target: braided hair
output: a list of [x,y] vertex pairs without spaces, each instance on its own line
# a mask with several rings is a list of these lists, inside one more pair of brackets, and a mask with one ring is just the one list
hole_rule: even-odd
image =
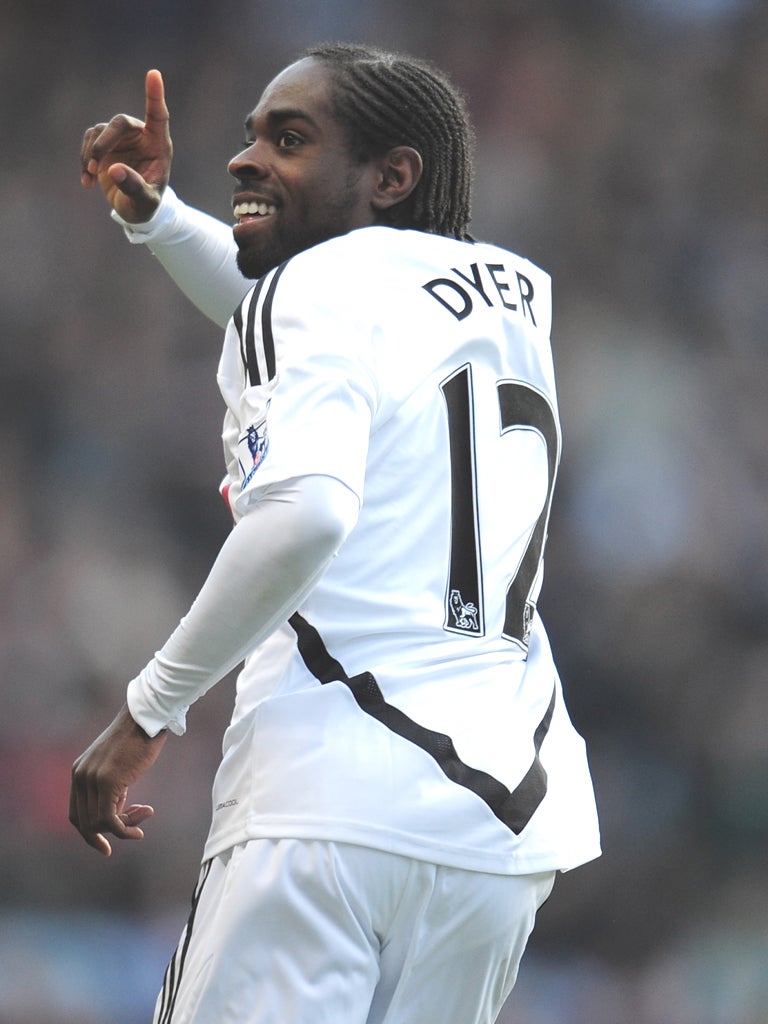
[[321,61],[330,66],[333,76],[333,101],[336,115],[347,130],[352,153],[358,160],[367,161],[403,144],[419,151],[423,164],[422,178],[408,199],[389,210],[390,223],[463,239],[471,239],[468,228],[471,215],[472,155],[473,133],[463,98],[454,85],[438,70],[426,62],[407,56],[352,44],[332,43],[310,47],[303,55]]

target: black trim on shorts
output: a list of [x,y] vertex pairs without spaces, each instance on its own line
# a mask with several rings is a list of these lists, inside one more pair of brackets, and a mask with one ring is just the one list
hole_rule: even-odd
[[164,976],[159,1009],[153,1024],[171,1024],[178,994],[181,985],[184,968],[192,934],[195,917],[203,889],[210,873],[212,861],[208,860],[203,867],[200,878],[192,897],[190,913],[181,939],[169,963]]

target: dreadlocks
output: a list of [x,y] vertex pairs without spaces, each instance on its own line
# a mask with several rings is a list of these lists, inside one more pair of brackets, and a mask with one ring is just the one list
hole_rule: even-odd
[[410,198],[391,212],[393,217],[402,216],[402,205],[408,209],[407,226],[433,233],[464,239],[470,238],[468,227],[471,215],[472,163],[471,151],[473,136],[463,97],[440,71],[423,61],[403,55],[362,46],[334,43],[311,47],[302,55],[325,62],[331,67],[334,77],[334,102],[336,115],[347,128],[353,153],[361,162],[375,157],[396,146],[406,145],[418,150],[423,162],[422,178]]

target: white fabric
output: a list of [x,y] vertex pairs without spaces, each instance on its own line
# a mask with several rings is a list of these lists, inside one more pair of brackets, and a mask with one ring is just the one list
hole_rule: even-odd
[[235,308],[252,284],[241,275],[236,265],[237,247],[230,227],[202,212],[187,206],[167,187],[156,212],[149,222],[132,224],[124,220],[113,210],[110,216],[122,226],[127,239],[133,244],[146,244],[179,287],[206,316],[221,327],[225,326]]
[[193,921],[184,932],[158,998],[153,1024],[431,1024],[493,1024],[512,986],[537,911],[551,891],[554,874],[506,876],[467,872],[410,860],[379,851],[333,843],[259,840],[237,846],[204,866]]

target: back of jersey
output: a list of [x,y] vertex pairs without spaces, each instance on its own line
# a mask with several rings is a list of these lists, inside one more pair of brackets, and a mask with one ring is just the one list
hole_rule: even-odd
[[265,313],[269,283],[244,311],[258,337],[252,348],[260,351],[266,329],[274,346],[276,371],[243,388],[237,352],[247,351],[241,336],[221,365],[232,438],[247,436],[249,425],[259,419],[264,443],[257,470],[235,481],[234,509],[239,514],[271,484],[309,472],[335,476],[359,496],[359,522],[304,605],[284,628],[249,660],[240,682],[241,704],[217,786],[225,804],[243,735],[257,722],[257,748],[281,766],[280,783],[256,771],[249,781],[247,835],[294,834],[366,843],[445,863],[492,871],[530,871],[570,867],[599,854],[593,794],[581,739],[570,724],[543,625],[535,609],[560,450],[560,432],[550,345],[551,301],[549,276],[528,262],[497,247],[384,228],[366,228],[316,247],[282,267]]

